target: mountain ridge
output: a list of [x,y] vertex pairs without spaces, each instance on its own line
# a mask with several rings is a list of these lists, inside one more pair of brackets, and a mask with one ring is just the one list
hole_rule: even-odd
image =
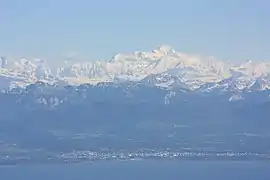
[[7,155],[11,157],[21,157],[22,149],[32,163],[43,158],[47,159],[49,155],[63,155],[64,152],[73,154],[76,150],[93,151],[101,152],[103,148],[113,152],[150,150],[167,149],[194,152],[216,153],[221,152],[236,152],[259,153],[269,156],[270,97],[268,63],[259,63],[247,62],[241,65],[229,64],[211,59],[202,60],[194,57],[187,57],[165,46],[161,51],[155,51],[151,53],[140,53],[115,57],[111,62],[100,61],[83,64],[78,63],[64,66],[55,71],[47,66],[46,62],[39,60],[32,61],[26,60],[18,61],[13,67],[9,64],[4,63],[1,72],[2,90],[0,94],[0,116],[1,157],[5,160]]
[[[257,90],[261,90],[269,89],[270,85],[270,62],[255,62],[249,61],[239,64],[234,64],[228,61],[222,61],[218,60],[213,57],[205,57],[196,55],[192,55],[178,52],[168,45],[163,45],[153,50],[145,52],[136,52],[124,54],[117,54],[108,61],[100,61],[81,63],[66,63],[59,67],[51,68],[45,61],[37,59],[32,60],[22,59],[11,64],[4,58],[2,58],[2,67],[0,73],[0,79],[2,83],[1,89],[11,89],[15,87],[20,87],[24,88],[28,85],[41,81],[51,84],[78,85],[87,83],[92,84],[96,84],[102,82],[123,82],[127,81],[151,83],[156,86],[161,86],[169,89],[178,86],[184,86],[188,89],[193,90],[203,90],[203,87],[209,87],[203,91],[210,91],[218,87],[228,91],[228,86],[232,86],[230,90],[242,90],[246,88],[256,89],[251,84],[257,84]],[[223,84],[228,81],[229,85]]]

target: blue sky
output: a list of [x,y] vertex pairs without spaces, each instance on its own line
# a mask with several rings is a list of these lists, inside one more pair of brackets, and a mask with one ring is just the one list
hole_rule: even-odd
[[53,61],[63,60],[66,55],[84,59],[108,59],[118,52],[127,52],[139,50],[150,50],[162,44],[169,44],[179,51],[205,55],[213,55],[220,59],[229,60],[270,60],[270,1],[266,0],[168,0],[138,0],[134,1],[118,0],[48,0],[41,1],[32,0],[1,0],[0,5],[0,55],[19,57],[19,56],[44,58]]

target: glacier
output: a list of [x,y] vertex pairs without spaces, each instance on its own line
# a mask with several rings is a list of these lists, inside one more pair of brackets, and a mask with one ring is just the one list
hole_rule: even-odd
[[45,61],[38,59],[31,60],[23,59],[17,61],[9,62],[6,58],[2,58],[2,65],[0,73],[1,89],[12,89],[16,87],[26,87],[27,85],[42,81],[50,84],[73,85],[78,85],[87,83],[91,84],[95,84],[103,82],[122,82],[127,81],[138,82],[142,81],[156,86],[160,86],[168,89],[179,86],[183,86],[190,90],[196,90],[211,91],[217,89],[221,89],[226,91],[235,90],[242,91],[243,89],[258,90],[264,90],[269,89],[269,85],[270,62],[265,61],[257,62],[248,61],[236,64],[229,61],[222,61],[215,58],[189,54],[179,52],[167,45],[163,45],[153,50],[145,52],[137,52],[122,54],[117,54],[109,60],[103,60],[81,63],[72,63],[67,61],[58,67],[51,67]]

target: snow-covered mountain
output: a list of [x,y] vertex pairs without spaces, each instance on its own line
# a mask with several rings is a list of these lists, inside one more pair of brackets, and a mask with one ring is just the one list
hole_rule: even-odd
[[[4,160],[0,162],[9,162],[10,157],[17,159],[13,153],[18,153],[18,163],[25,159],[31,159],[35,162],[39,162],[45,157],[52,163],[51,153],[68,152],[75,153],[74,149],[87,150],[118,150],[122,153],[124,147],[129,151],[148,149],[169,149],[202,151],[217,152],[251,152],[261,154],[269,154],[270,98],[270,62],[253,62],[249,61],[239,64],[216,60],[212,57],[205,57],[177,52],[169,46],[162,46],[150,52],[137,52],[129,54],[118,54],[109,61],[101,61],[82,63],[73,63],[65,62],[61,67],[51,67],[45,62],[38,59],[30,60],[24,59],[12,62],[5,58],[1,58],[0,79],[0,123],[0,143]],[[33,158],[24,153],[33,153]]]
[[169,89],[180,87],[190,90],[198,90],[207,92],[216,90],[227,91],[245,91],[264,90],[270,88],[270,62],[254,62],[248,61],[241,64],[234,64],[230,62],[218,60],[212,57],[206,57],[178,52],[169,46],[164,45],[151,51],[145,52],[136,52],[128,54],[118,54],[108,61],[99,61],[73,64],[66,62],[60,67],[49,67],[44,61],[36,59],[32,60],[28,60],[24,59],[11,63],[2,57],[2,65],[0,71],[0,89],[11,89],[15,87],[23,87],[36,82],[45,82],[51,84],[78,85],[86,83],[95,84],[102,82],[114,82],[116,83],[129,81],[142,83]]

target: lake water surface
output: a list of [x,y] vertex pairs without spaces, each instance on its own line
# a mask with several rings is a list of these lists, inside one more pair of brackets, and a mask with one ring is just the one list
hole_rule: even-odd
[[40,165],[0,167],[0,179],[3,180],[91,180],[158,180],[218,180],[270,180],[270,163],[266,162],[185,162],[163,161],[127,161],[125,162],[101,162],[90,164],[80,164],[58,165]]

